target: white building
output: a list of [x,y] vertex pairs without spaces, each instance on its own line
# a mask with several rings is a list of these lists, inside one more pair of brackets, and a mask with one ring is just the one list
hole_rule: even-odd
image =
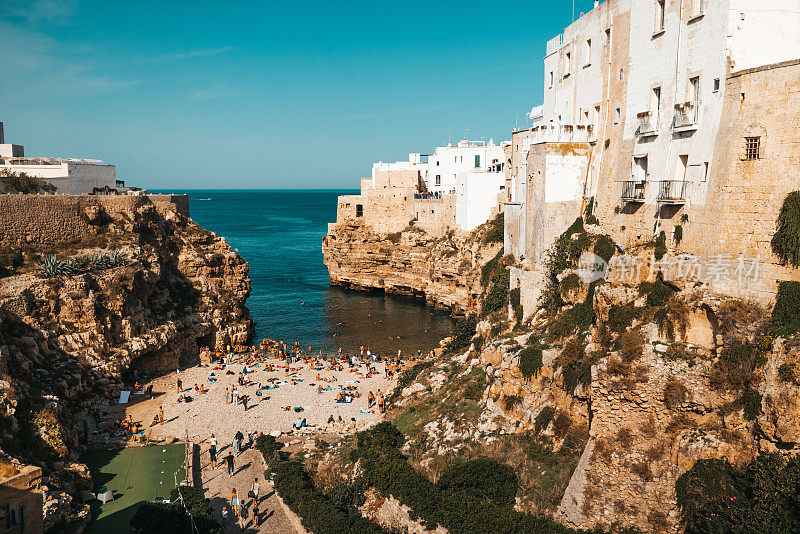
[[25,157],[23,145],[6,144],[4,139],[2,122],[0,125],[0,170],[5,169],[17,173],[25,173],[29,175],[38,177],[57,187],[57,193],[64,194],[79,194],[90,193],[100,190],[107,192],[112,189],[121,192],[125,189],[124,182],[116,180],[115,166],[106,164],[99,160],[89,159],[59,158]]
[[441,194],[455,194],[459,173],[465,173],[500,166],[500,172],[504,167],[504,151],[502,146],[496,145],[491,138],[488,144],[483,141],[476,141],[462,140],[455,146],[451,145],[436,147],[434,154],[428,156],[428,175],[425,181],[429,192]]
[[[800,0],[607,0],[580,17],[547,43],[544,59],[544,100],[531,110],[532,128],[513,132],[506,211],[506,250],[525,260],[526,269],[538,270],[549,246],[584,209],[593,198],[607,214],[620,214],[619,224],[632,239],[657,234],[669,219],[693,206],[708,206],[709,182],[714,179],[713,159],[722,144],[732,140],[720,138],[720,130],[732,117],[722,117],[727,81],[738,74],[800,57]],[[762,134],[755,128],[749,135],[756,145]]]

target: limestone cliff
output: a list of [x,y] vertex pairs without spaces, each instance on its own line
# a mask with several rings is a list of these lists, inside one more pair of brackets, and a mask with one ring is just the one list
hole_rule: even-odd
[[452,232],[438,239],[412,226],[396,234],[383,235],[362,224],[354,223],[332,225],[322,244],[325,265],[329,269],[330,284],[363,290],[372,289],[424,298],[429,305],[450,310],[457,315],[475,311],[477,298],[481,293],[480,279],[482,266],[497,254],[503,243],[486,242],[488,233],[494,227],[491,221],[468,234]]
[[32,271],[0,280],[0,305],[43,334],[51,344],[78,358],[87,365],[115,376],[130,366],[144,370],[168,370],[197,359],[200,347],[215,348],[248,343],[253,325],[245,303],[250,291],[248,265],[225,241],[172,210],[163,215],[151,204],[145,203],[128,212],[107,215],[98,234],[88,236],[82,241],[47,246],[47,250],[68,258],[89,257],[112,247],[124,260],[121,266],[64,276],[41,277],[34,266],[44,253],[32,245],[22,250]]
[[[0,251],[0,370],[0,402],[2,417],[0,428],[0,464],[18,461],[42,466],[45,497],[45,530],[52,528],[62,519],[80,514],[79,522],[88,520],[88,512],[73,499],[76,491],[92,487],[84,466],[74,463],[81,448],[72,415],[97,398],[113,398],[121,387],[121,379],[128,370],[163,372],[197,361],[200,350],[247,344],[251,339],[252,321],[245,303],[250,291],[249,266],[223,239],[197,225],[170,202],[153,202],[147,197],[126,198],[70,197],[36,197],[28,210],[15,210],[26,205],[22,196],[0,201],[0,209],[13,202],[13,210],[4,210],[0,243],[12,243]],[[38,203],[45,205],[46,226],[36,214]],[[60,235],[59,226],[73,229]]]

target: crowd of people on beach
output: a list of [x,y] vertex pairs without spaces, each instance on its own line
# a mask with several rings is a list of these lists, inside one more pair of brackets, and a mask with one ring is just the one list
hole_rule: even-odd
[[[225,405],[241,408],[246,413],[256,402],[271,398],[270,390],[299,385],[314,387],[309,393],[321,395],[330,392],[330,402],[340,404],[359,403],[360,412],[349,412],[343,419],[342,414],[330,414],[326,423],[316,414],[317,425],[307,421],[302,406],[281,406],[282,410],[296,412],[297,418],[290,426],[294,432],[319,431],[349,432],[356,429],[356,414],[385,414],[387,406],[387,394],[380,388],[365,388],[366,380],[372,378],[392,379],[407,367],[434,354],[404,354],[400,351],[389,357],[375,354],[368,345],[348,355],[340,349],[334,354],[315,353],[310,347],[265,339],[257,346],[232,348],[228,346],[225,351],[205,352],[201,355],[202,366],[209,369],[206,381],[188,379],[179,369],[170,374],[174,381],[167,389],[175,391],[177,403],[196,403],[206,395],[222,395]],[[245,432],[238,429],[221,449],[215,434],[206,439],[208,459],[207,469],[215,470],[222,468],[231,478],[236,474],[237,459],[243,451],[253,448],[259,431]],[[232,519],[243,529],[249,515],[253,518],[249,525],[257,527],[260,523],[258,491],[258,479],[255,479],[245,497],[232,490],[231,497],[222,511],[223,522]],[[149,431],[129,414],[111,422],[105,422],[109,414],[98,409],[89,409],[89,419],[94,418],[98,430],[126,435],[149,440]],[[178,418],[180,414],[170,414],[171,419],[165,419],[165,410],[175,405],[170,401],[159,405],[149,427],[159,428]],[[147,399],[153,396],[153,383],[142,387],[139,372],[132,370],[128,379],[133,394],[147,393]],[[213,387],[223,377],[226,385],[224,390]],[[344,371],[352,380],[341,376]]]

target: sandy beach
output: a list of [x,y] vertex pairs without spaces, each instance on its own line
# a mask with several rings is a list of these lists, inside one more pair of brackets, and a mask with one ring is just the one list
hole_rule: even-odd
[[[300,418],[305,418],[308,425],[307,430],[323,430],[334,433],[350,432],[368,427],[382,419],[376,405],[368,409],[367,397],[368,391],[388,393],[394,388],[395,380],[386,379],[384,362],[375,362],[370,365],[376,372],[370,375],[367,365],[336,371],[324,369],[317,370],[302,362],[291,365],[288,374],[284,367],[269,371],[265,366],[283,364],[279,360],[269,359],[248,368],[249,385],[238,386],[238,376],[245,366],[235,363],[216,370],[211,366],[198,366],[160,377],[145,385],[152,384],[154,398],[133,403],[125,409],[125,414],[142,423],[151,438],[189,438],[197,442],[205,441],[213,432],[221,443],[228,443],[239,429],[244,433],[257,431],[268,434],[277,431],[292,433],[292,424]],[[240,394],[248,397],[247,410],[240,404],[226,403],[225,388],[231,390],[236,385]],[[342,387],[354,386],[360,395],[349,403],[335,402]],[[178,402],[177,382],[180,378],[186,394],[192,397],[192,402]],[[164,409],[164,423],[149,427],[160,406]],[[195,394],[194,384],[206,386],[206,393]],[[256,394],[259,384],[275,389],[261,389],[261,396]],[[326,424],[331,414],[337,422],[331,425]],[[213,383],[208,380],[212,371],[217,380]],[[318,386],[322,386],[325,390],[318,393]]]

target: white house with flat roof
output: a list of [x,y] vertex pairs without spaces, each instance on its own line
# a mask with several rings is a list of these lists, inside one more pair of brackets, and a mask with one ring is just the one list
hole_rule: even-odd
[[0,170],[6,170],[17,173],[23,173],[40,178],[55,186],[58,194],[83,194],[97,192],[121,192],[125,187],[124,183],[116,179],[115,166],[95,159],[25,157],[23,145],[5,144],[2,122],[0,124]]
[[451,145],[436,147],[434,154],[428,156],[428,175],[426,182],[428,191],[441,194],[455,194],[459,174],[500,166],[500,172],[504,170],[504,151],[502,145],[496,145],[491,138],[488,143],[481,141],[462,140],[455,146]]

